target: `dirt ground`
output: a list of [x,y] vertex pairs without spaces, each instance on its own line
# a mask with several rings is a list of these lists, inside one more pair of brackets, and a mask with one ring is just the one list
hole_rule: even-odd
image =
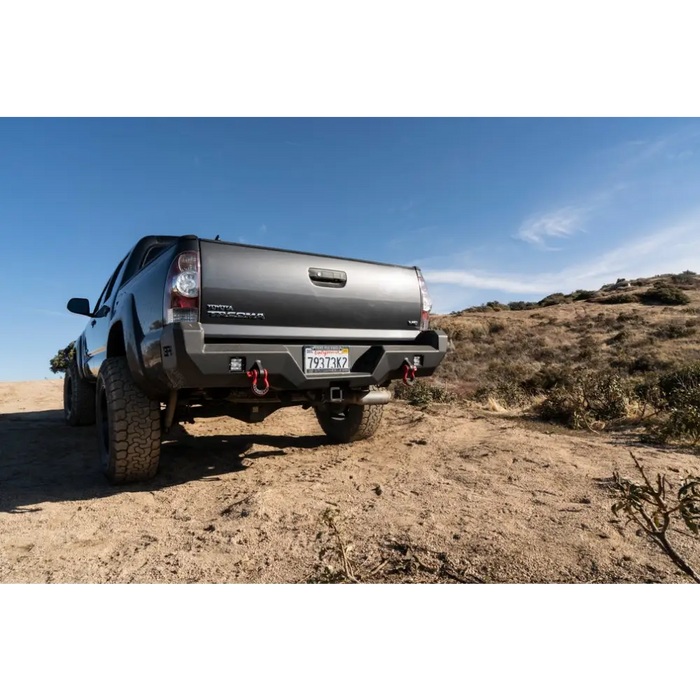
[[[685,580],[659,551],[642,536],[612,516],[608,484],[613,468],[634,475],[626,438],[572,433],[459,406],[441,406],[422,411],[397,402],[387,409],[380,434],[370,441],[342,446],[327,444],[311,411],[293,409],[276,413],[263,423],[250,426],[231,419],[204,419],[186,427],[189,434],[163,444],[161,473],[148,484],[116,488],[107,484],[97,467],[94,428],[68,428],[62,421],[62,381],[0,383],[0,582],[311,582],[315,581],[424,582],[674,582]],[[651,472],[662,471],[674,480],[687,471],[700,472],[700,460],[696,456],[633,444],[634,453]],[[700,562],[700,545],[680,530],[671,533],[679,549],[693,562]]]

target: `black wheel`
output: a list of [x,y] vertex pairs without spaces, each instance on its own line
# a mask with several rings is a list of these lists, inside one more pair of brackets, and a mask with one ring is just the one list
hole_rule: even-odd
[[95,385],[79,376],[77,363],[73,360],[66,369],[64,380],[64,418],[69,426],[81,426],[94,424],[96,420],[95,409]]
[[96,403],[98,446],[102,468],[109,481],[116,484],[146,480],[156,475],[160,456],[161,434],[160,403],[146,397],[134,383],[125,358],[124,357],[106,359],[102,364],[97,382]]
[[383,414],[384,405],[349,405],[342,407],[336,407],[331,404],[325,404],[315,408],[316,416],[321,427],[327,436],[337,442],[347,443],[367,439],[375,434],[381,422]]

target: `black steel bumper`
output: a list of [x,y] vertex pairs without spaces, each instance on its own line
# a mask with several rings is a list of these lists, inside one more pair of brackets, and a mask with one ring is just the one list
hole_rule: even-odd
[[[160,379],[170,389],[194,388],[249,387],[251,382],[245,372],[257,363],[267,370],[271,388],[279,391],[323,389],[339,385],[349,388],[356,388],[383,384],[390,380],[403,378],[406,358],[411,364],[417,355],[422,362],[417,368],[416,377],[431,376],[446,354],[448,337],[443,331],[422,331],[413,341],[387,344],[366,341],[311,341],[295,340],[291,343],[277,341],[253,342],[205,342],[204,330],[197,324],[177,324],[163,327],[160,337],[161,370]],[[303,369],[304,346],[312,345],[341,345],[349,348],[351,372],[343,374],[306,375]],[[230,371],[230,361],[234,357],[244,359],[244,371]]]

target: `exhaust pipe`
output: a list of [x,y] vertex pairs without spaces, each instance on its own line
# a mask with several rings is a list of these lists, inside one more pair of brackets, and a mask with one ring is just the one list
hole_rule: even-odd
[[382,405],[390,402],[392,398],[392,392],[388,389],[373,389],[366,393],[354,392],[348,392],[344,402],[351,404],[366,405]]

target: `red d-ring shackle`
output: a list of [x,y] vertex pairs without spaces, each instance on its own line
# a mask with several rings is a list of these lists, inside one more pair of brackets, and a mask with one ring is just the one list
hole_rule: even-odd
[[403,364],[404,370],[403,382],[408,386],[415,384],[416,378],[416,366],[409,362],[408,359],[405,359]]
[[[268,371],[262,368],[260,374],[255,366],[254,368],[246,373],[248,377],[252,378],[252,383],[251,388],[254,394],[258,396],[263,396],[267,394],[270,388],[270,385],[268,379]],[[258,379],[262,378],[262,387],[258,387]]]

